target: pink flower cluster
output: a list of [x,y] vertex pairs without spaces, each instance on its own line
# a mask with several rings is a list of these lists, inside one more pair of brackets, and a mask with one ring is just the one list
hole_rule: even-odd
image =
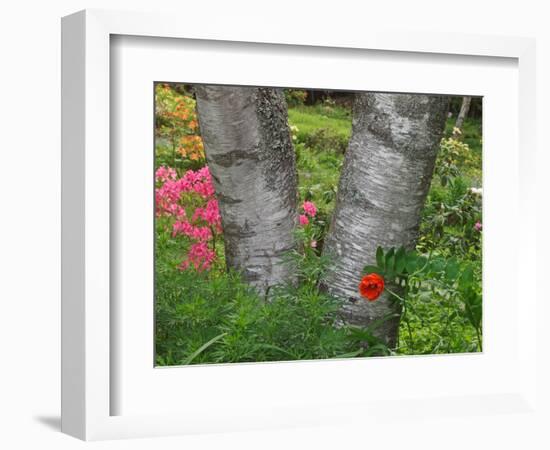
[[[217,201],[214,196],[215,192],[209,170],[207,166],[196,171],[188,170],[180,179],[173,168],[161,166],[156,170],[155,177],[158,186],[155,191],[156,207],[157,216],[167,216],[175,219],[172,225],[172,237],[180,235],[188,237],[192,242],[187,257],[180,265],[180,269],[185,270],[192,266],[199,271],[206,270],[210,268],[216,256],[214,247],[215,237],[222,232],[221,219]],[[196,206],[189,219],[186,209],[192,208],[199,202],[200,206]]]
[[162,166],[157,169],[155,176],[155,181],[162,183],[156,190],[156,211],[158,216],[165,215],[178,217],[181,215],[185,215],[185,211],[178,204],[181,198],[181,194],[185,192],[194,193],[205,199],[213,198],[215,192],[207,165],[198,171],[188,170],[179,180],[175,171],[173,168]]
[[317,214],[317,209],[314,203],[310,201],[305,201],[302,205],[302,210],[303,208],[304,214],[299,214],[299,221],[300,225],[305,226],[309,224],[309,220],[308,216],[312,218]]
[[200,271],[209,269],[216,255],[215,251],[210,249],[207,242],[201,241],[191,245],[187,257],[187,259],[182,262],[179,267],[182,270],[186,270],[192,265],[196,270]]
[[170,180],[175,180],[177,176],[175,169],[168,167],[162,166],[157,169],[157,170],[155,174],[155,181],[159,181],[164,182]]
[[304,201],[302,207],[305,213],[311,217],[314,217],[317,213],[317,209],[314,203],[310,201]]

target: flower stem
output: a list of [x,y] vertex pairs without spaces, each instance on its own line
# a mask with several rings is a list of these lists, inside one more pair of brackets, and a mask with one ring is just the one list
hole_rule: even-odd
[[404,304],[405,304],[405,299],[393,291],[386,287],[385,286],[385,290],[389,293],[395,297]]
[[477,337],[478,341],[478,343],[479,351],[482,352],[483,350],[482,345],[482,341],[480,331],[478,327],[475,327]]

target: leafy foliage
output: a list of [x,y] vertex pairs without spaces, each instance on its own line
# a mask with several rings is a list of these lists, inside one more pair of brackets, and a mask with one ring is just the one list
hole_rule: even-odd
[[[298,283],[277,287],[269,292],[268,298],[260,298],[257,293],[243,283],[238,273],[213,271],[203,272],[165,270],[157,271],[156,316],[156,363],[160,365],[176,365],[235,362],[270,361],[338,358],[357,356],[387,355],[391,351],[373,335],[372,329],[340,326],[338,313],[341,302],[319,291],[317,284],[327,265],[327,260],[318,255],[311,243],[316,234],[315,226],[311,223],[296,232],[304,250],[289,254],[287,264],[293,264]],[[165,257],[163,251],[157,257]],[[160,267],[167,267],[160,262]]]
[[303,105],[306,100],[307,96],[307,92],[303,90],[295,89],[285,89],[285,97],[288,107],[295,107],[299,105]]
[[180,169],[194,169],[202,167],[205,161],[203,143],[199,133],[196,109],[196,102],[190,93],[183,94],[166,83],[157,83],[155,87],[155,108],[156,168],[165,165]]
[[[432,354],[439,350],[468,352],[482,349],[482,313],[481,274],[472,263],[454,258],[446,258],[436,254],[421,255],[415,250],[408,251],[401,247],[397,249],[393,248],[385,250],[379,247],[376,254],[376,265],[364,267],[364,273],[378,273],[393,287],[385,287],[391,296],[402,305],[402,313],[400,334],[406,337],[401,339],[396,352],[408,354]],[[399,287],[400,293],[395,292],[393,286]],[[475,341],[471,339],[475,334]]]

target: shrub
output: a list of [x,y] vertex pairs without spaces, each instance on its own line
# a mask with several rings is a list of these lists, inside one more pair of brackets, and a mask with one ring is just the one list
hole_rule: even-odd
[[348,138],[340,134],[333,132],[329,129],[325,128],[320,128],[306,136],[303,141],[307,147],[319,152],[332,152],[344,154],[347,148],[348,142]]
[[156,170],[155,178],[157,185],[155,192],[156,208],[156,214],[159,218],[163,217],[169,220],[163,225],[172,229],[172,237],[184,236],[192,244],[188,247],[187,258],[182,261],[179,267],[183,270],[187,269],[191,266],[200,271],[210,268],[216,256],[216,238],[222,236],[221,219],[218,207],[218,203],[214,196],[214,189],[210,173],[207,166],[197,171],[189,170],[179,179],[174,168],[162,166]]
[[180,168],[199,168],[204,165],[205,159],[203,143],[199,133],[196,106],[196,102],[191,95],[181,93],[173,88],[168,84],[160,83],[155,85],[155,114],[156,158],[157,166],[164,165]]
[[307,93],[305,90],[293,89],[285,89],[284,91],[286,102],[289,107],[294,107],[299,105],[303,105],[307,98]]
[[376,265],[366,266],[363,272],[369,276],[375,275],[382,279],[381,285],[390,295],[393,301],[397,302],[402,306],[400,337],[397,352],[407,354],[432,354],[442,350],[446,352],[468,352],[482,350],[482,316],[481,271],[479,266],[454,257],[443,257],[434,253],[422,255],[414,251],[407,251],[403,248],[385,250],[379,247],[376,256]]
[[472,260],[481,260],[481,249],[482,197],[478,191],[467,187],[467,184],[463,178],[459,177],[451,179],[446,189],[434,186],[430,192],[423,213],[420,237],[416,247],[423,252],[438,251],[443,254],[460,256]]

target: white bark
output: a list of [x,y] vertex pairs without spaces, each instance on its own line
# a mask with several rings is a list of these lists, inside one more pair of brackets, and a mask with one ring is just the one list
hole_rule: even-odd
[[282,90],[268,88],[209,86],[204,85],[195,87],[200,129],[204,144],[207,161],[212,175],[222,218],[227,266],[241,272],[245,281],[254,286],[263,294],[270,286],[287,281],[290,277],[289,269],[283,262],[283,255],[295,246],[293,233],[297,222],[297,179],[294,150],[288,125],[286,104]]
[[[385,248],[404,246],[408,248],[414,247],[418,232],[422,210],[431,180],[436,156],[444,127],[448,104],[447,98],[439,96],[396,94],[378,94],[362,93],[355,96],[352,133],[340,180],[335,212],[325,244],[324,252],[332,258],[333,266],[322,284],[330,293],[344,300],[342,315],[346,322],[365,326],[378,319],[400,313],[400,307],[390,300],[386,292],[374,302],[369,302],[360,296],[358,288],[363,267],[368,264],[375,264],[375,253],[378,246]],[[400,320],[394,318],[385,322],[379,329],[377,334],[391,345],[395,344]]]
[[464,121],[468,114],[470,109],[472,98],[473,97],[465,96],[463,99],[459,113],[456,120],[455,127],[461,130],[463,125]]

